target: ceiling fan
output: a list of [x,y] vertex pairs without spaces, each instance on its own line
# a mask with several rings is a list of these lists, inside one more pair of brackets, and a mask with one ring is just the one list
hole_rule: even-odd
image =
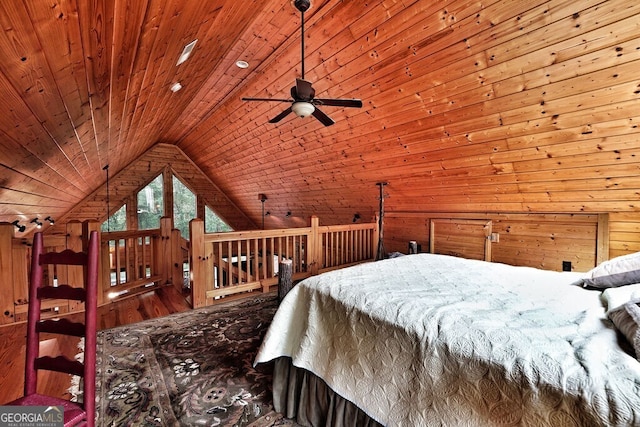
[[292,112],[301,117],[313,116],[323,124],[328,127],[336,122],[318,108],[318,106],[332,106],[361,108],[363,104],[361,100],[357,99],[341,99],[315,98],[315,92],[310,81],[305,80],[304,55],[304,12],[308,10],[310,6],[310,0],[295,0],[294,5],[301,13],[301,49],[302,53],[301,70],[301,78],[296,78],[296,82],[295,86],[291,87],[291,99],[255,98],[242,98],[243,101],[262,101],[285,102],[291,103],[291,106],[270,120],[269,123],[277,123]]

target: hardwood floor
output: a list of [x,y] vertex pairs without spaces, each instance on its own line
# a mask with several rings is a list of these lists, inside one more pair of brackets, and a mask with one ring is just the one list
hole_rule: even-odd
[[[101,330],[164,316],[174,313],[190,310],[191,306],[184,296],[172,286],[168,286],[117,301],[98,308],[98,328]],[[26,323],[0,327],[0,405],[13,400],[23,395],[23,378],[26,341]],[[70,376],[52,372],[39,376],[38,391],[47,394],[69,398]],[[74,338],[56,336],[52,336],[41,343],[41,353],[49,354],[61,348],[66,356],[71,358],[78,353],[77,345],[79,340]],[[77,314],[69,317],[79,316],[83,315]]]

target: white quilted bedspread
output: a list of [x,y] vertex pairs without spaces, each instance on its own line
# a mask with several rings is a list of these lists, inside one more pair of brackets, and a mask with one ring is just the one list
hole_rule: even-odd
[[282,356],[292,356],[294,365],[309,370],[322,378],[339,394],[355,403],[372,417],[387,426],[480,426],[484,425],[565,426],[623,426],[640,425],[640,362],[621,349],[613,326],[606,318],[599,292],[568,285],[577,279],[577,273],[562,273],[437,255],[419,254],[359,265],[312,277],[295,286],[282,303],[254,362],[261,363]]

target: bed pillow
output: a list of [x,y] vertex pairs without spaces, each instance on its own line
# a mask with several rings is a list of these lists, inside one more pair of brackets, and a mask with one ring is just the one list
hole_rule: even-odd
[[585,278],[581,279],[583,285],[601,289],[621,286],[640,282],[640,252],[630,254],[621,256],[603,262],[591,270],[586,274]]
[[601,293],[601,298],[606,307],[607,313],[617,308],[634,299],[640,299],[640,283],[633,284],[619,287],[606,289]]
[[608,315],[618,330],[624,335],[634,348],[636,359],[640,360],[640,331],[639,327],[640,323],[640,299],[634,299],[615,309],[609,312]]

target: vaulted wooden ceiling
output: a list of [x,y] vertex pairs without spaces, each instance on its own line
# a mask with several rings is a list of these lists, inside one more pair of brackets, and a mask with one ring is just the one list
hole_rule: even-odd
[[[268,227],[306,223],[308,215],[317,214],[324,223],[348,222],[358,212],[365,221],[378,210],[378,182],[388,182],[386,208],[395,211],[510,212],[638,211],[640,128],[640,3],[626,0],[516,0],[368,1],[314,0],[305,17],[306,79],[312,81],[318,98],[362,98],[363,109],[322,108],[337,123],[327,128],[312,118],[301,119],[291,115],[276,125],[267,122],[288,106],[277,102],[242,102],[241,96],[286,98],[300,71],[300,16],[290,0],[49,0],[4,0],[0,6],[0,220],[27,223],[34,217],[61,217],[106,182],[106,169],[114,175],[157,143],[176,144],[256,225],[262,221],[259,193],[267,194]],[[189,61],[175,65],[184,45],[198,39]],[[234,66],[237,59],[250,63],[246,70]],[[180,81],[183,89],[173,94],[170,86]]]

